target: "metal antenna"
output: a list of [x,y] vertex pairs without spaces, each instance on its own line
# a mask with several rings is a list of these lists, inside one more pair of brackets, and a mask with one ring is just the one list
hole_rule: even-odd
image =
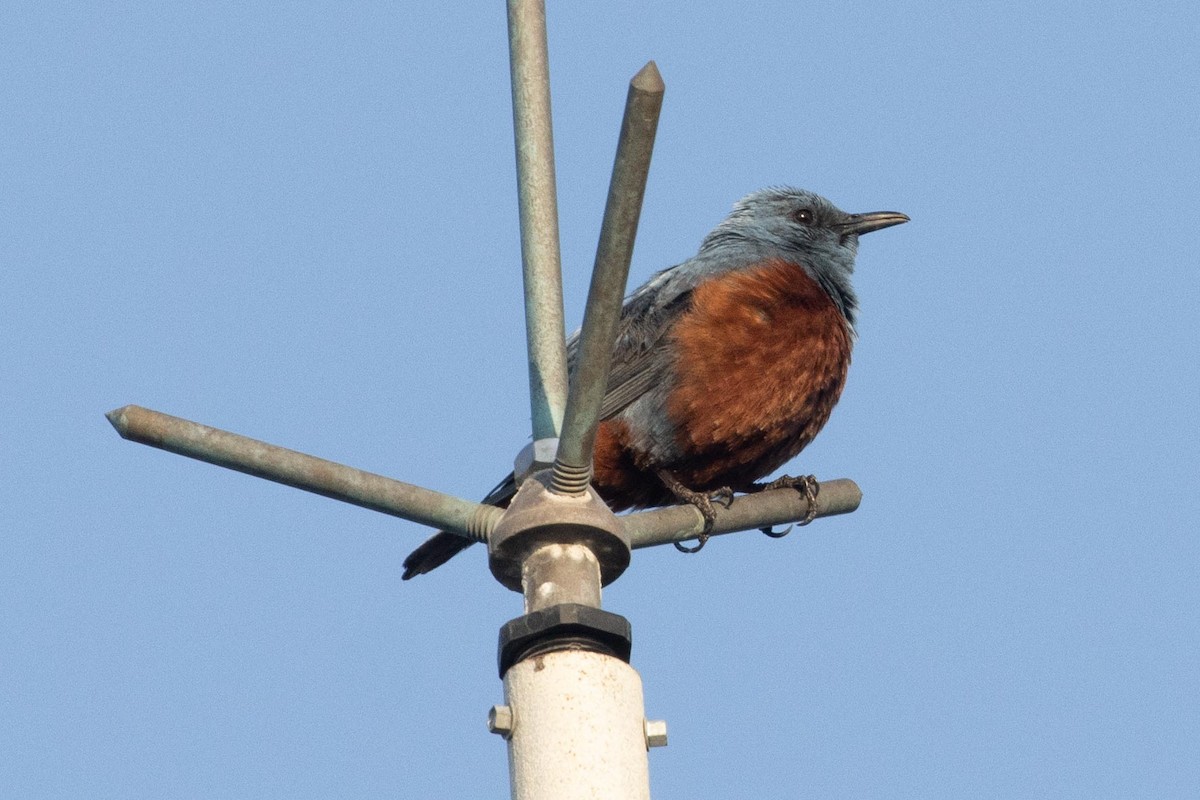
[[578,360],[572,379],[562,439],[554,465],[552,490],[565,494],[582,494],[591,480],[593,448],[602,401],[607,388],[614,342],[629,269],[665,86],[656,65],[651,60],[631,81],[606,206],[580,339]]
[[518,183],[518,198],[523,267],[533,442],[547,442],[559,436],[567,395],[567,367],[564,338],[564,319],[551,110],[546,22],[543,2],[508,2],[508,20],[513,113]]
[[[630,563],[630,535],[590,485],[593,445],[610,370],[612,351],[665,87],[652,61],[630,84],[560,441],[552,470],[538,472],[524,482],[489,540],[489,565],[502,584],[524,593],[526,614],[501,628],[499,664],[506,704],[492,708],[488,727],[508,740],[512,796],[517,800],[596,797],[649,798],[648,747],[666,743],[665,723],[646,722],[640,677],[629,664],[632,631],[626,618],[601,610],[601,585],[616,579]],[[535,17],[532,26],[544,31],[543,0],[509,0],[510,27]],[[518,57],[513,54],[514,103],[518,101]],[[513,43],[525,37],[510,32]],[[548,71],[538,77],[549,84]]]
[[[524,594],[525,614],[502,626],[498,662],[506,701],[492,708],[487,725],[509,742],[512,796],[518,800],[569,800],[596,797],[649,798],[647,748],[666,744],[666,723],[645,720],[640,678],[630,665],[631,633],[627,619],[601,609],[601,589],[629,566],[632,549],[697,538],[705,526],[700,512],[690,504],[615,516],[591,487],[592,453],[664,90],[656,65],[650,61],[630,83],[578,351],[569,389],[564,334],[544,0],[507,0],[534,442],[517,456],[516,475],[521,487],[505,511],[133,405],[116,409],[106,416],[123,438],[489,543],[489,569],[504,586]],[[862,497],[857,485],[845,479],[820,483],[815,510],[796,490],[776,489],[741,497],[729,507],[717,506],[710,536],[855,511]]]

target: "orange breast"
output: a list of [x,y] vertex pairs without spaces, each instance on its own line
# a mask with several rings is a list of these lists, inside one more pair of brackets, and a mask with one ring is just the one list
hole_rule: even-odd
[[844,385],[850,360],[852,339],[847,323],[831,299],[799,266],[777,260],[752,270],[736,272],[702,284],[694,292],[692,309],[674,326],[673,339],[678,351],[677,383],[669,398],[667,411],[675,425],[684,460],[672,470],[685,485],[699,490],[727,484],[736,488],[765,476],[799,453],[826,423]]
[[691,490],[708,491],[724,486],[742,489],[772,472],[801,451],[825,424],[844,386],[853,342],[846,320],[825,292],[798,265],[777,261],[707,281],[694,290],[690,309],[676,321],[670,336],[677,357],[674,382],[664,412],[670,418],[680,456],[667,463],[654,463],[647,453],[637,451],[626,420],[619,417],[600,423],[594,453],[594,482],[600,493],[615,510],[672,503],[674,499],[654,473],[664,467]]

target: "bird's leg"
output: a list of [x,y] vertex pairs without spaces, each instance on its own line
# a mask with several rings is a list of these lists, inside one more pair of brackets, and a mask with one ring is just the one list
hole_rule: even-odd
[[[807,525],[815,518],[817,510],[816,502],[819,491],[819,484],[814,475],[801,476],[795,477],[786,475],[768,483],[754,483],[746,490],[752,492],[766,491],[781,488],[794,488],[803,493],[807,501],[808,508],[804,519],[796,524],[802,526]],[[789,533],[793,526],[789,525],[786,529],[778,531],[771,527],[759,529],[764,533],[773,538],[781,538]]]
[[681,483],[667,470],[660,469],[655,472],[664,485],[679,501],[691,504],[699,510],[705,521],[704,527],[698,537],[698,544],[693,547],[686,546],[679,542],[674,543],[676,548],[682,552],[694,553],[703,548],[707,541],[716,516],[712,503],[716,501],[728,508],[733,501],[734,493],[730,487],[722,487],[710,493],[697,492],[688,488]]

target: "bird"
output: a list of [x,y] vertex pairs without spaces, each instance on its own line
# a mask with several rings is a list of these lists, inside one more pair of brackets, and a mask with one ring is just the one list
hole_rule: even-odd
[[[826,424],[845,384],[856,334],[858,302],[851,282],[860,235],[910,221],[900,212],[847,213],[814,192],[785,186],[762,189],[745,196],[702,241],[696,256],[655,274],[625,299],[620,314],[610,373],[595,439],[592,486],[614,511],[690,502],[700,509],[707,524],[693,552],[703,545],[715,514],[711,502],[731,502],[735,491],[749,492],[786,485],[805,491],[813,513],[816,483],[812,476],[758,483],[800,453]],[[471,544],[471,540],[443,531],[430,538],[403,561],[403,580],[435,569]],[[507,476],[481,502],[504,508],[518,489],[514,475]],[[568,369],[572,373],[578,356],[578,331],[567,341]]]

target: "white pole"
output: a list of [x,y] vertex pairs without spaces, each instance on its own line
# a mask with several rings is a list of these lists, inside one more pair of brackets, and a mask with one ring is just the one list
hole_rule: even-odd
[[[507,0],[529,353],[535,465],[538,447],[563,433],[553,471],[542,471],[525,481],[488,539],[490,568],[501,583],[524,594],[526,615],[507,624],[501,634],[501,658],[506,705],[493,707],[488,727],[507,738],[513,800],[649,800],[648,743],[666,744],[660,723],[648,737],[640,676],[626,661],[629,650],[628,622],[600,610],[601,585],[619,575],[629,563],[629,540],[615,516],[589,486],[594,439],[663,92],[661,77],[651,62],[631,82],[583,332],[577,386],[567,389],[544,0]],[[606,625],[616,618],[621,624],[616,649]]]
[[[523,558],[521,581],[527,615],[508,624],[500,637],[505,705],[492,708],[488,728],[507,739],[512,799],[519,800],[591,800],[598,798],[649,800],[648,746],[666,744],[665,723],[646,723],[641,677],[626,661],[629,650],[628,627],[623,618],[601,611],[601,569],[594,552],[580,544],[544,544]],[[536,513],[555,512],[544,505],[579,504],[581,500],[549,494],[540,484],[528,483],[513,501],[511,521],[530,526],[525,510],[532,501]],[[590,490],[586,503],[600,514],[612,514]],[[618,632],[621,645],[605,635]],[[499,546],[504,547],[505,531],[500,529]],[[548,471],[539,474],[548,481]]]
[[578,650],[561,650],[529,657],[510,668],[503,679],[509,719],[508,746],[512,800],[595,800],[603,797],[624,800],[649,800],[648,741],[640,676],[631,666],[610,655]]

